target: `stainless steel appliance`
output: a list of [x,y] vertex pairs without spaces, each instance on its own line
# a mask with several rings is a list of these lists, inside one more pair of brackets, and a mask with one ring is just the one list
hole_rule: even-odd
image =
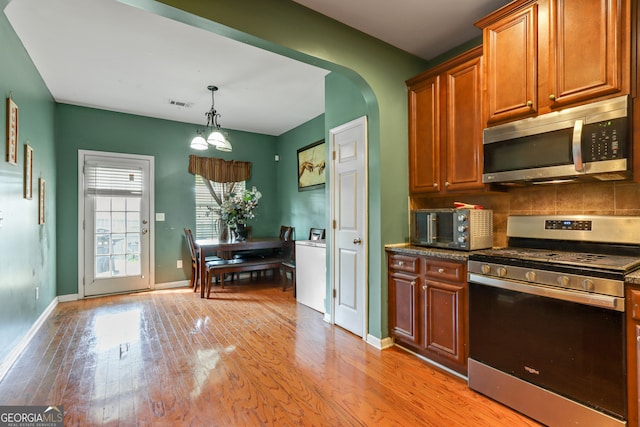
[[561,180],[599,181],[606,180],[620,180],[630,178],[631,172],[630,110],[628,96],[623,96],[572,108],[485,129],[483,133],[484,152],[483,183],[528,183]]
[[624,426],[627,418],[624,318],[624,276],[640,267],[640,217],[582,216],[512,216],[508,218],[507,233],[510,247],[474,252],[469,255],[469,357],[468,378],[470,387],[507,405],[549,426],[581,425],[586,426]]
[[493,237],[493,214],[492,210],[476,209],[423,209],[419,210],[412,210],[410,215],[410,238],[412,245],[427,246],[461,250],[474,250],[492,247]]

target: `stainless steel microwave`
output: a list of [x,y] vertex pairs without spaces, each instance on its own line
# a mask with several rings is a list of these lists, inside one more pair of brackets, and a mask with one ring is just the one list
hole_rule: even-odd
[[422,209],[420,210],[412,210],[410,216],[410,237],[412,245],[435,247],[462,250],[472,250],[490,248],[493,243],[493,210],[467,209]]
[[483,165],[483,183],[530,183],[556,181],[595,181],[622,180],[631,178],[631,152],[630,111],[628,95],[567,109],[488,128],[483,131],[484,156]]

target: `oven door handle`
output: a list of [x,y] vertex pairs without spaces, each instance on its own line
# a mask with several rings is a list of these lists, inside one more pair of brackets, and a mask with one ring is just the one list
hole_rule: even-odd
[[534,286],[516,281],[501,279],[469,273],[468,278],[468,282],[509,290],[545,297],[567,301],[621,312],[625,312],[624,298],[574,291],[569,291],[542,286]]

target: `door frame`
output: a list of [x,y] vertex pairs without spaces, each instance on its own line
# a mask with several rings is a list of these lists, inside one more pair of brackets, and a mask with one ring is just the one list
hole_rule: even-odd
[[336,212],[336,203],[335,198],[336,190],[335,185],[336,181],[335,170],[335,134],[336,134],[348,128],[361,124],[364,128],[364,163],[363,167],[364,171],[364,208],[365,206],[363,235],[366,244],[363,247],[363,261],[365,265],[363,278],[364,282],[362,299],[364,304],[363,323],[363,329],[362,339],[366,341],[368,336],[369,300],[369,251],[368,245],[369,239],[368,220],[369,216],[368,201],[368,122],[366,115],[330,129],[330,148],[331,170],[329,183],[330,193],[330,234],[329,248],[330,248],[328,280],[329,286],[327,295],[331,302],[329,305],[330,312],[328,321],[335,326],[335,311],[336,299],[333,294],[336,292],[335,273],[335,257],[338,252],[336,246],[337,240],[335,236],[336,232],[335,224]]
[[84,261],[85,249],[84,227],[83,226],[85,222],[84,183],[83,167],[87,156],[107,156],[113,158],[118,158],[149,161],[149,272],[150,290],[155,289],[155,185],[154,156],[98,151],[86,150],[78,149],[78,192],[77,196],[78,208],[78,226],[77,230],[78,244],[78,299],[92,298],[93,296],[85,297],[85,287],[84,283],[85,267]]

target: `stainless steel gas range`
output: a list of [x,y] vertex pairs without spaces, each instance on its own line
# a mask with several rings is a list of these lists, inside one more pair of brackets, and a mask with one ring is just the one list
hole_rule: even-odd
[[473,252],[469,256],[469,386],[549,426],[625,426],[627,417],[624,317],[624,276],[640,267],[640,217],[598,216],[510,216],[507,229],[510,247]]

